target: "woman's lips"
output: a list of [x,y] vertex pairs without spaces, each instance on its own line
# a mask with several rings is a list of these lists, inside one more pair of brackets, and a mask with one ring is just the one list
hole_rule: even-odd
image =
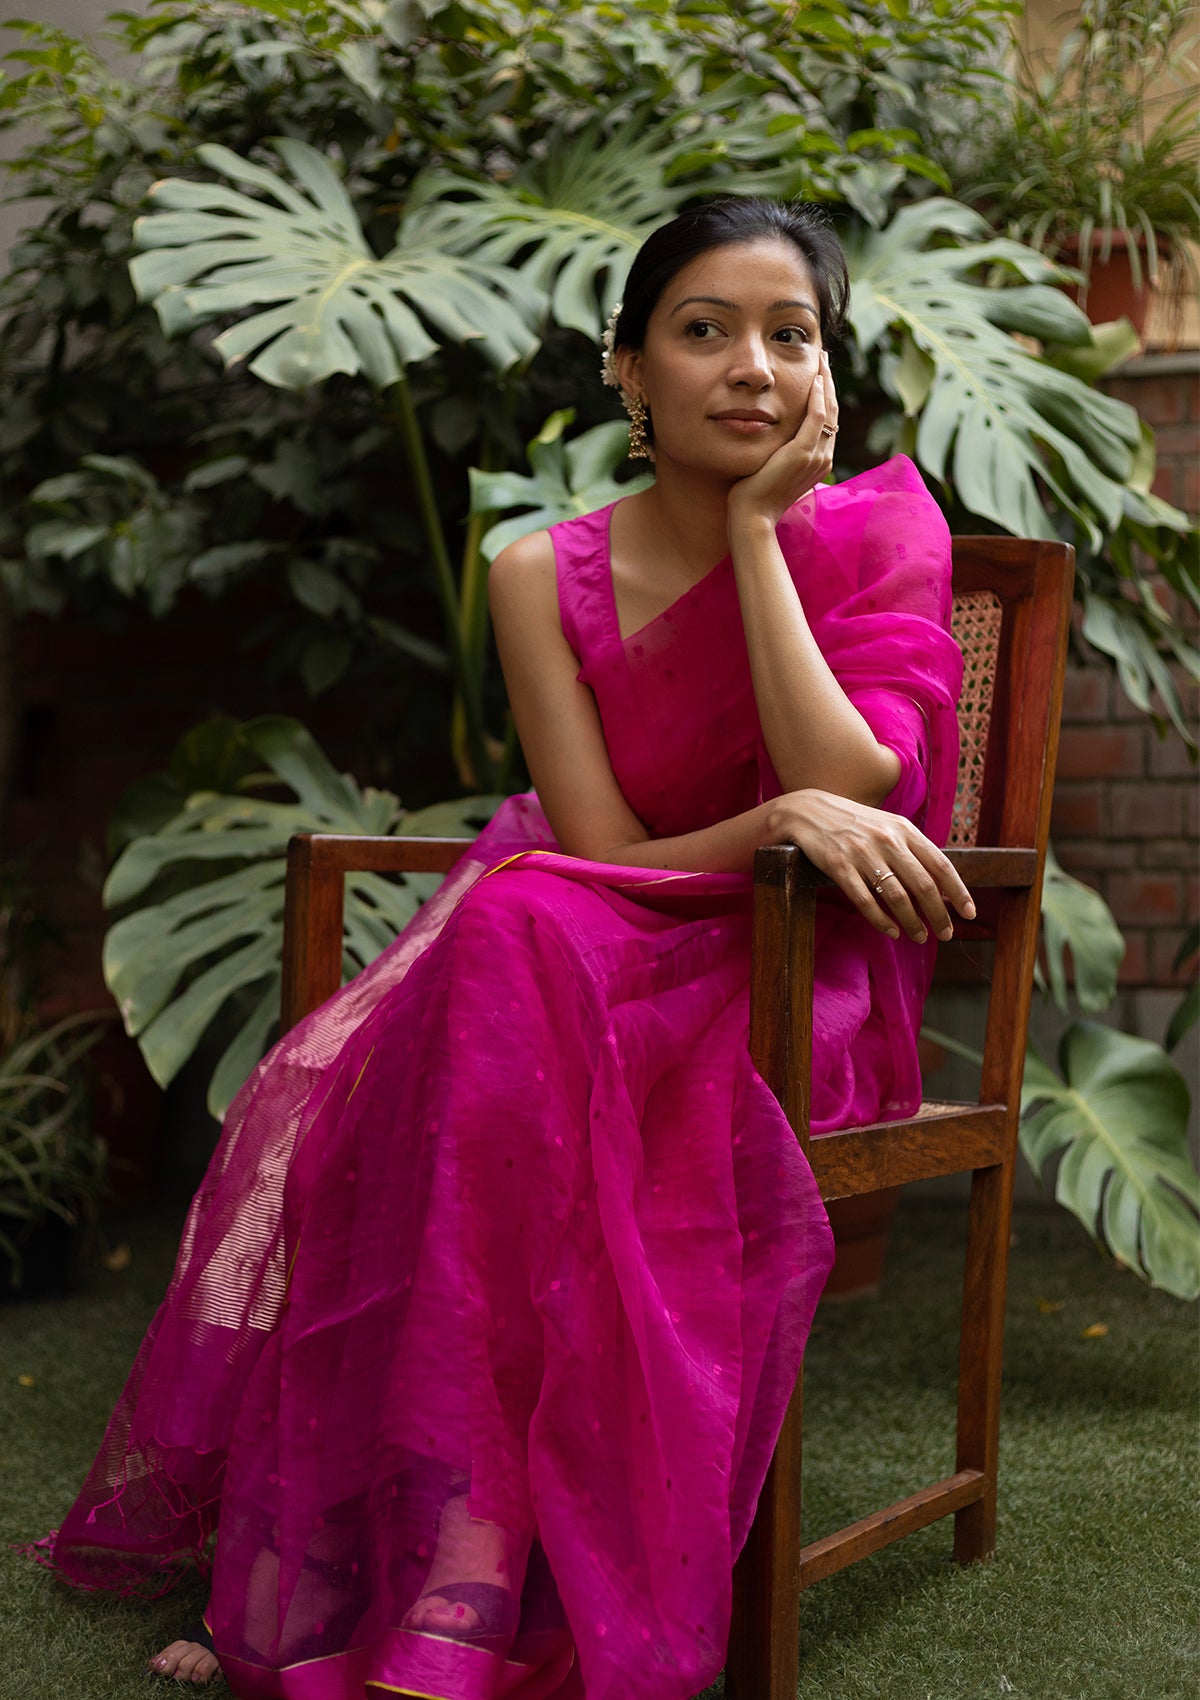
[[718,424],[742,434],[758,434],[774,426],[777,422],[775,417],[756,410],[736,410],[709,416]]

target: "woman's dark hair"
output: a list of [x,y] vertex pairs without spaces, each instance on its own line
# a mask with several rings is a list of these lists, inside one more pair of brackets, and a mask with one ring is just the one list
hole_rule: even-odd
[[758,197],[727,197],[690,209],[650,234],[634,259],[625,285],[623,306],[615,327],[614,346],[642,347],[649,318],[665,288],[684,266],[701,254],[725,245],[769,239],[791,241],[807,263],[817,295],[822,339],[826,345],[834,344],[844,329],[850,284],[843,250],[821,207],[805,202],[785,203]]

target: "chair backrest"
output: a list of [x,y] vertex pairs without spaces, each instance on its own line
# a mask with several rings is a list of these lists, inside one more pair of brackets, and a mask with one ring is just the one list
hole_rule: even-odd
[[[1038,935],[1041,876],[1048,830],[1072,582],[1072,552],[1064,544],[988,537],[954,539],[954,595],[992,595],[1001,607],[987,729],[977,723],[967,765],[978,843],[951,850],[978,905],[978,921],[955,924],[958,939],[992,938],[990,1005],[980,1104],[1004,1107],[981,1137],[1012,1143]],[[794,844],[761,848],[756,857],[755,943],[751,990],[751,1051],[760,1073],[774,1091],[808,1151],[813,943],[816,887],[825,882]],[[864,1129],[825,1135],[809,1153],[826,1198],[924,1177],[925,1153],[912,1149],[910,1163],[884,1123],[877,1138]],[[931,1173],[949,1173],[974,1161],[955,1162],[949,1152],[934,1156]],[[926,1146],[932,1151],[938,1135],[926,1128]]]
[[952,631],[964,660],[963,682],[958,704],[960,750],[956,794],[948,843],[955,847],[974,846],[978,838],[988,739],[1004,606],[992,590],[976,590],[959,593],[953,597]]
[[954,632],[964,650],[965,665],[959,786],[951,844],[1043,847],[1048,829],[1065,651],[1064,641],[1071,601],[1073,551],[1062,543],[998,537],[964,537],[953,539]]

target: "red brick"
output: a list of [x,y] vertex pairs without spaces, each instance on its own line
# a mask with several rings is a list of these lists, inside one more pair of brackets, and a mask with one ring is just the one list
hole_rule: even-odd
[[1168,424],[1156,429],[1156,447],[1160,463],[1168,461],[1177,456],[1182,460],[1195,457],[1200,450],[1200,431],[1194,422]]
[[1051,825],[1051,834],[1056,840],[1064,838],[1085,838],[1097,836],[1103,831],[1103,787],[1097,782],[1070,782],[1055,784]]
[[1171,505],[1179,507],[1183,504],[1184,492],[1182,486],[1182,467],[1171,457],[1157,461],[1152,487],[1152,493]]
[[1185,935],[1183,928],[1155,931],[1151,936],[1151,975],[1153,984],[1168,986],[1186,984],[1192,977],[1186,962],[1178,969],[1172,967]]
[[1111,869],[1133,869],[1137,864],[1139,847],[1131,842],[1114,842],[1101,838],[1082,837],[1056,840],[1056,853],[1061,864],[1067,872],[1076,873],[1085,879],[1096,872]]
[[1113,873],[1108,875],[1106,897],[1119,925],[1126,922],[1144,925],[1181,923],[1184,918],[1184,891],[1182,878],[1169,872],[1140,873]]
[[1112,691],[1112,706],[1110,718],[1114,722],[1135,722],[1144,726],[1148,723],[1146,711],[1131,700],[1120,684],[1119,680],[1114,679]]
[[1200,462],[1192,461],[1181,468],[1181,485],[1177,505],[1194,518],[1200,513]]
[[1150,984],[1150,961],[1148,936],[1143,930],[1131,931],[1126,930],[1124,934],[1126,943],[1126,953],[1120,966],[1118,978],[1122,986]]
[[1197,767],[1193,752],[1178,733],[1172,727],[1164,738],[1154,733],[1148,739],[1149,762],[1148,771],[1156,777],[1178,777],[1191,779],[1194,783],[1197,777]]
[[1200,837],[1200,790],[1194,786],[1184,789],[1184,831],[1194,846]]
[[1144,773],[1145,733],[1140,727],[1066,727],[1061,733],[1056,774],[1062,780],[1117,777],[1136,778]]
[[1197,853],[1196,845],[1184,838],[1147,841],[1139,847],[1141,865],[1148,868],[1168,868],[1185,874],[1196,865]]
[[1116,783],[1109,788],[1110,829],[1114,838],[1142,838],[1179,837],[1183,830],[1183,793],[1181,787],[1161,783]]
[[1063,715],[1064,723],[1106,721],[1109,712],[1111,673],[1107,667],[1089,666],[1068,666],[1064,682]]
[[1197,415],[1192,397],[1197,385],[1190,372],[1147,372],[1146,376],[1131,374],[1120,383],[1120,398],[1136,408],[1147,423],[1158,430],[1159,425],[1176,425]]

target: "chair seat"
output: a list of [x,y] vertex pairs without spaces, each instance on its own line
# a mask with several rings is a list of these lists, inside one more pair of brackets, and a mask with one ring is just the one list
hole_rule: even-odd
[[[911,1117],[815,1136],[809,1147],[809,1160],[824,1199],[830,1200],[991,1166],[1003,1162],[1009,1137],[1005,1106],[925,1100]],[[907,1140],[905,1134],[919,1131],[919,1138]]]

